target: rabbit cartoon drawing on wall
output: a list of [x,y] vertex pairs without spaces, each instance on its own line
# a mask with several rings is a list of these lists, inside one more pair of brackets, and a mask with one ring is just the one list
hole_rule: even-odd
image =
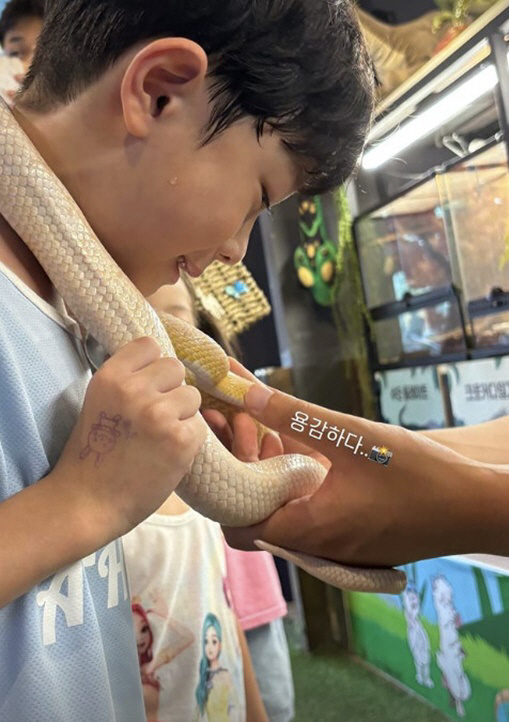
[[465,716],[464,702],[471,697],[471,688],[469,680],[463,669],[463,662],[465,655],[458,632],[460,625],[459,614],[454,605],[452,587],[444,576],[438,575],[433,581],[432,589],[433,595],[433,601],[438,619],[440,642],[439,649],[436,654],[437,664],[442,673],[442,679],[444,686],[448,691],[457,713],[461,717]]
[[407,629],[407,639],[409,647],[413,657],[416,670],[416,679],[419,684],[429,688],[435,687],[430,675],[430,665],[431,657],[429,637],[420,619],[421,603],[418,592],[414,586],[409,585],[402,595],[403,608]]

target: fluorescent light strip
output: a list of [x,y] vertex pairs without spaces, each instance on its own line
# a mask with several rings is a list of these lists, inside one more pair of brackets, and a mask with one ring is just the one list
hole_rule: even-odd
[[498,75],[494,65],[489,65],[462,83],[452,91],[425,111],[396,131],[390,136],[365,152],[362,162],[362,167],[367,170],[374,170],[421,138],[427,136],[450,119],[458,115],[461,111],[496,87],[498,83]]

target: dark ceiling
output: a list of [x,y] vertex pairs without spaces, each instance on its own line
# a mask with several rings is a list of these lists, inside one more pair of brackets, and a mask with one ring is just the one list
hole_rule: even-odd
[[436,6],[432,0],[359,0],[359,5],[388,22],[396,23],[408,21],[417,17],[428,11],[436,9]]

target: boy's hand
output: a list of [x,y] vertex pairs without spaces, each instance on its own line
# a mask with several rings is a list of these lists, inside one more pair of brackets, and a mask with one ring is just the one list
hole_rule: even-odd
[[161,358],[159,348],[153,340],[146,338],[128,344],[106,362],[91,380],[77,424],[52,475],[61,481],[63,494],[74,494],[86,519],[97,522],[97,528],[104,528],[105,542],[124,534],[156,510],[174,490],[187,471],[205,439],[207,427],[199,413],[200,395],[196,389],[182,385],[185,370],[178,360]]

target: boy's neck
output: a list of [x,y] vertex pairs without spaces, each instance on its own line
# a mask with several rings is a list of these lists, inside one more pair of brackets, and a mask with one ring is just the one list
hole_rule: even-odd
[[33,291],[47,302],[53,304],[55,297],[55,290],[50,280],[36,258],[22,240],[10,227],[2,216],[0,216],[0,261]]

